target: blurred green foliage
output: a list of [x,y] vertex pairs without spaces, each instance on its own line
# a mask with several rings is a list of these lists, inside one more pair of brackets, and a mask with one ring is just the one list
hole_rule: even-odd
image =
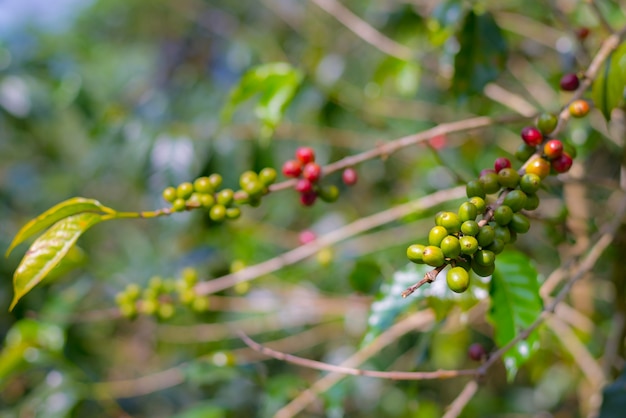
[[[492,81],[541,110],[557,112],[568,97],[557,88],[561,73],[582,70],[606,34],[585,2],[508,1],[504,2],[406,2],[344,1],[344,5],[389,37],[415,51],[410,62],[388,57],[311,2],[198,0],[182,1],[101,0],[74,11],[74,17],[55,30],[25,22],[0,37],[0,247],[3,253],[19,229],[29,220],[66,198],[84,196],[121,211],[153,210],[165,206],[160,193],[165,187],[217,172],[234,188],[242,171],[280,166],[300,145],[314,146],[320,163],[325,164],[433,126],[477,115],[498,116],[512,114],[509,100],[486,95],[483,87]],[[218,277],[238,266],[258,263],[298,246],[298,232],[308,228],[322,235],[363,217],[456,184],[456,176],[469,180],[500,156],[513,156],[519,142],[518,130],[532,120],[521,121],[443,137],[429,147],[420,145],[359,165],[359,183],[350,189],[342,185],[338,174],[328,178],[342,190],[339,202],[303,208],[291,189],[267,196],[260,208],[247,208],[239,222],[217,225],[201,213],[183,213],[157,220],[121,220],[94,227],[79,240],[70,267],[26,295],[10,314],[0,315],[0,329],[5,337],[0,354],[0,416],[75,417],[269,417],[313,384],[321,373],[266,358],[246,348],[232,330],[243,329],[259,341],[275,341],[279,350],[337,364],[406,315],[432,308],[437,315],[433,325],[403,335],[361,366],[365,369],[410,371],[476,367],[466,356],[466,346],[479,341],[490,351],[499,342],[484,315],[489,301],[486,281],[462,298],[436,294],[436,286],[403,300],[396,294],[422,274],[416,266],[406,267],[405,246],[425,240],[437,209],[422,211],[347,241],[313,258],[212,296],[208,313],[178,309],[168,322],[144,317],[131,321],[118,317],[114,296],[132,282],[145,287],[151,277],[177,278],[186,267],[195,267],[203,281]],[[594,187],[551,181],[542,193],[542,208],[530,232],[514,244],[525,264],[532,259],[541,281],[561,264],[575,243],[587,241],[608,218],[622,155],[622,145],[595,115],[588,120],[572,122],[564,134],[580,149],[581,168]],[[495,365],[461,416],[586,416],[591,396],[576,360],[552,332],[541,330],[538,350],[509,384],[503,365]],[[399,417],[438,417],[463,388],[465,379],[405,382],[349,377],[323,394],[302,416]],[[593,286],[583,282],[568,302],[580,315],[573,331],[596,359],[602,357],[619,304],[612,297],[621,280],[613,275],[625,248],[617,245],[594,269]],[[233,100],[232,91],[251,69],[274,63],[289,64],[289,84],[277,103],[262,94],[251,101],[247,93]],[[12,277],[26,246],[22,244],[0,263],[0,306],[8,308],[13,296]],[[626,22],[617,1],[605,1],[600,7],[615,28]],[[571,29],[587,25],[592,31],[581,47]],[[238,105],[227,121],[219,119],[228,103]],[[257,106],[264,101],[274,105],[259,115]]]

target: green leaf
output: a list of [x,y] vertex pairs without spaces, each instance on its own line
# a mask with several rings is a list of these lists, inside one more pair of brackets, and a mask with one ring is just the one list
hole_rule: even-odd
[[434,46],[442,46],[454,31],[455,26],[457,25],[463,14],[463,2],[459,0],[445,0],[437,2],[437,3],[432,12],[427,24],[429,31],[429,39]]
[[381,270],[379,265],[375,261],[365,259],[356,261],[355,265],[349,275],[349,279],[348,280],[353,290],[358,292],[367,294],[372,293],[377,281],[381,276]]
[[455,70],[453,81],[453,90],[459,95],[466,95],[474,93],[481,93],[486,84],[496,79],[504,69],[507,57],[507,47],[503,34],[490,13],[477,14],[471,10],[466,16],[461,30],[458,36],[460,49],[456,55],[454,64]]
[[431,308],[435,311],[437,318],[444,318],[452,307],[459,306],[464,310],[469,309],[482,299],[488,297],[487,287],[490,279],[472,275],[470,287],[466,292],[459,294],[452,292],[447,286],[445,277],[447,269],[442,271],[434,282],[430,284],[423,285],[408,297],[403,298],[402,293],[405,289],[421,280],[427,272],[431,271],[433,267],[409,263],[403,269],[396,271],[392,277],[381,285],[380,290],[375,300],[371,305],[368,320],[368,329],[362,341],[361,346],[366,345],[392,325],[397,317],[422,301],[426,300]]
[[[498,346],[502,347],[514,339],[520,331],[530,326],[540,315],[542,311],[542,303],[539,293],[538,275],[529,258],[522,253],[510,251],[498,255],[496,263],[496,269],[492,277],[491,290],[492,305],[489,314],[489,319],[494,324],[495,341]],[[519,342],[504,355],[504,363],[509,381],[514,378],[519,368],[538,348],[538,338],[535,331],[525,340]]]
[[171,418],[223,418],[227,416],[226,411],[222,408],[209,402],[205,402],[191,407],[183,412],[176,414]]
[[86,212],[66,217],[57,222],[33,243],[18,266],[13,277],[14,297],[9,309],[12,310],[18,301],[27,293],[44,279],[62,260],[77,240],[87,229],[103,220],[103,215],[95,213]]
[[607,386],[603,389],[603,399],[600,411],[599,418],[616,418],[623,417],[626,409],[626,368],[624,368],[621,375],[611,384]]
[[60,203],[54,206],[24,225],[16,235],[6,252],[7,257],[14,248],[25,240],[41,231],[46,229],[58,221],[66,217],[80,213],[87,212],[112,214],[117,213],[113,209],[106,207],[96,200],[79,197],[75,197]]
[[246,72],[238,83],[231,91],[228,100],[221,113],[222,124],[230,121],[237,107],[255,95],[260,94],[260,97],[255,108],[255,114],[262,123],[265,135],[269,136],[282,119],[286,109],[293,98],[303,78],[302,73],[287,63],[272,63],[255,67]]
[[400,60],[393,57],[387,57],[378,66],[371,80],[380,86],[386,85],[384,84],[389,81],[393,82],[394,90],[400,95],[406,97],[413,97],[418,91],[421,74],[421,68],[418,63]]
[[594,81],[592,88],[592,96],[596,107],[601,110],[607,121],[610,120],[611,111],[615,108],[624,106],[626,91],[626,43],[623,43],[614,51],[609,56],[600,70],[597,77]]

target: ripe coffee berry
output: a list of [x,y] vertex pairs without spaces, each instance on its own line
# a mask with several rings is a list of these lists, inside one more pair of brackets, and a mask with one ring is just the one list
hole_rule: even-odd
[[534,174],[538,176],[543,179],[549,175],[550,171],[550,163],[542,157],[536,157],[530,160],[525,169],[526,174]]
[[480,361],[486,358],[487,354],[486,350],[485,349],[482,345],[478,343],[473,343],[468,349],[468,356],[471,360],[476,361]]
[[313,149],[309,147],[300,147],[296,150],[295,155],[296,157],[303,165],[314,161],[315,159],[315,154]]
[[560,81],[560,86],[562,90],[567,91],[572,91],[576,90],[579,86],[580,82],[577,75],[573,73],[568,73],[564,75],[563,75]]
[[556,139],[551,139],[545,143],[543,151],[545,155],[548,159],[552,160],[558,157],[562,154],[563,150],[563,145],[561,141]]
[[342,173],[342,179],[344,183],[345,184],[349,186],[356,184],[358,180],[358,176],[356,170],[353,168],[346,168]]
[[306,164],[302,170],[302,174],[305,179],[307,179],[312,182],[316,182],[320,178],[321,174],[321,168],[318,164],[311,162],[310,162]]
[[496,173],[499,173],[502,169],[511,167],[511,163],[509,159],[504,157],[500,157],[495,160],[494,165],[494,169]]
[[552,168],[559,173],[563,173],[568,172],[574,162],[572,158],[568,153],[563,152],[559,157],[551,161]]
[[311,181],[305,178],[300,178],[302,179],[298,179],[297,184],[296,182],[295,190],[301,193],[309,192],[313,191],[313,185]]
[[312,206],[317,198],[317,194],[313,191],[309,191],[311,192],[305,192],[300,194],[300,201],[302,205],[307,206]]
[[298,237],[300,244],[302,244],[303,245],[313,241],[317,238],[316,234],[312,231],[307,229],[300,232]]
[[535,147],[539,145],[543,142],[543,136],[541,132],[537,128],[533,126],[528,126],[523,128],[521,132],[521,136],[525,143],[531,147]]
[[585,27],[579,27],[575,32],[575,33],[579,40],[581,40],[581,41],[587,38],[590,32],[589,28]]
[[302,170],[302,163],[298,160],[288,160],[283,164],[282,169],[282,173],[287,177],[297,177],[301,174]]
[[586,116],[589,112],[590,108],[588,102],[584,100],[580,99],[574,101],[570,104],[568,109],[570,114],[574,117],[579,118]]

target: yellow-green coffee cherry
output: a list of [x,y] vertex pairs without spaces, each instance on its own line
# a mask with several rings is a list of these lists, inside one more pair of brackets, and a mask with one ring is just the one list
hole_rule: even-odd
[[480,228],[477,222],[473,220],[468,220],[464,222],[463,222],[461,226],[461,231],[464,235],[468,235],[473,236],[477,235],[480,230]]
[[526,203],[527,197],[526,193],[519,189],[515,189],[510,191],[505,197],[503,201],[503,205],[510,207],[513,212],[518,212],[523,209]]
[[479,246],[478,242],[476,238],[472,236],[462,236],[459,240],[461,253],[468,255],[472,255],[478,250]]
[[179,184],[177,188],[177,197],[183,199],[187,199],[191,196],[194,191],[194,189],[193,185],[189,182],[185,182],[180,184]]
[[225,219],[226,215],[226,208],[224,205],[220,204],[216,204],[210,209],[209,214],[209,216],[213,221],[218,222],[222,221]]
[[527,217],[519,213],[513,214],[513,216],[511,221],[509,225],[510,230],[519,233],[527,233],[530,227],[530,223]]
[[518,172],[512,168],[503,168],[498,174],[498,179],[499,183],[502,187],[509,188],[516,188],[520,180],[520,176]]
[[276,181],[277,175],[277,171],[273,168],[268,167],[264,168],[260,171],[258,176],[260,181],[266,186],[268,186],[272,184]]
[[453,267],[447,272],[446,277],[446,281],[448,286],[452,291],[457,293],[461,293],[466,291],[469,285],[469,275],[467,271],[462,267]]
[[407,257],[409,260],[417,264],[424,264],[423,258],[422,258],[425,247],[424,245],[417,244],[413,244],[408,247],[406,251]]
[[172,187],[168,187],[164,189],[162,193],[162,197],[168,202],[172,203],[177,197],[177,193],[176,188]]
[[217,203],[224,206],[227,206],[231,204],[233,200],[234,193],[232,189],[227,188],[220,191],[217,195]]
[[209,177],[200,177],[194,180],[193,186],[194,190],[199,193],[204,193],[211,194],[215,192],[215,190],[212,185],[210,180]]
[[485,199],[486,195],[485,191],[481,183],[477,180],[472,180],[467,183],[466,188],[466,193],[467,197],[471,199],[473,197],[479,197]]
[[180,212],[185,210],[186,208],[186,203],[185,199],[181,198],[178,198],[174,200],[172,204],[172,210],[175,212]]
[[492,251],[488,250],[479,250],[474,254],[473,259],[476,263],[477,264],[481,266],[489,266],[494,264],[495,262],[495,255]]
[[478,215],[479,214],[483,214],[485,212],[486,208],[486,203],[484,199],[480,197],[476,196],[469,199],[469,202],[473,204],[476,206]]
[[445,237],[448,236],[448,232],[446,228],[442,226],[434,226],[429,232],[428,237],[428,241],[429,245],[436,246],[440,246],[440,244]]
[[241,215],[241,209],[237,207],[226,208],[226,212],[225,214],[227,219],[233,220],[238,219]]
[[485,247],[492,243],[495,238],[495,231],[493,227],[489,225],[484,225],[480,230],[476,237],[476,238],[480,247]]
[[335,202],[338,198],[340,193],[338,187],[334,185],[326,185],[319,188],[318,192],[318,196],[325,202],[330,203]]
[[442,252],[441,248],[434,246],[426,246],[422,253],[422,258],[425,263],[433,267],[439,267],[443,265],[445,261],[443,252]]
[[461,204],[458,211],[458,215],[461,221],[461,222],[470,221],[474,221],[478,214],[478,210],[475,204],[469,201]]
[[461,253],[461,248],[458,237],[451,235],[447,235],[441,242],[440,247],[445,257],[454,259],[458,257]]
[[440,218],[440,225],[444,227],[449,232],[447,233],[453,234],[459,232],[461,225],[461,221],[459,217],[456,213],[452,212],[442,212]]
[[482,186],[486,194],[491,194],[495,193],[500,189],[499,176],[495,172],[491,171],[487,172],[480,176],[479,181]]
[[510,207],[505,205],[500,205],[494,212],[493,218],[498,225],[506,225],[512,220],[513,212]]
[[199,203],[205,208],[211,208],[215,203],[215,199],[213,195],[211,194],[200,194],[198,198]]
[[520,182],[520,189],[524,192],[528,194],[533,194],[537,192],[541,186],[541,177],[535,174],[531,173],[526,173],[521,177]]
[[215,174],[211,174],[208,178],[210,184],[213,190],[218,190],[222,183],[222,176],[218,174],[214,173]]

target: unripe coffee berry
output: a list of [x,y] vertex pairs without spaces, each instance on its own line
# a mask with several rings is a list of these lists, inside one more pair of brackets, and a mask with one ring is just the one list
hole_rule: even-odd
[[461,222],[470,221],[474,221],[478,214],[478,209],[474,203],[468,201],[461,204],[458,211],[458,215]]
[[551,139],[545,143],[543,150],[544,154],[548,159],[552,160],[559,157],[563,151],[563,145],[561,141],[557,139]]
[[446,277],[446,281],[449,288],[454,292],[458,293],[462,293],[466,291],[469,285],[469,274],[464,268],[460,267],[453,267],[447,272]]
[[220,205],[227,206],[231,204],[233,200],[234,194],[233,190],[226,188],[228,189],[224,189],[217,193],[217,201]]
[[550,171],[550,163],[543,158],[539,157],[535,157],[531,160],[530,160],[526,166],[525,171],[528,174],[534,174],[538,176],[543,179],[549,175]]
[[471,267],[475,274],[482,277],[487,277],[492,275],[495,270],[495,264],[492,264],[487,266],[483,266],[479,264],[477,264],[475,258],[472,258]]
[[288,160],[283,164],[282,169],[282,173],[287,177],[299,177],[302,171],[302,163],[298,160]]
[[494,169],[496,173],[505,168],[509,168],[511,167],[511,163],[509,159],[504,157],[500,157],[495,160],[494,165]]
[[477,180],[470,180],[466,185],[466,194],[468,198],[477,197],[483,198],[483,200],[486,196],[486,195],[485,191],[481,183]]
[[448,233],[453,234],[459,232],[461,225],[461,221],[459,217],[456,213],[450,212],[442,212],[440,219],[440,225],[446,229]]
[[502,205],[495,209],[494,213],[493,218],[497,224],[503,226],[508,224],[511,220],[513,216],[513,212],[511,208],[505,205]]
[[260,171],[258,175],[259,181],[261,181],[262,182],[264,186],[268,186],[272,184],[276,181],[277,175],[277,173],[275,169],[270,167],[265,167]]
[[317,198],[317,194],[314,190],[309,192],[305,192],[300,194],[300,201],[302,205],[307,206],[312,206],[316,200]]
[[495,255],[492,251],[486,250],[479,250],[474,254],[473,259],[476,263],[477,264],[481,266],[489,266],[494,265],[496,259]]
[[589,113],[590,107],[587,101],[581,99],[573,101],[568,108],[570,115],[576,118],[580,118],[585,116]]
[[495,238],[495,231],[493,227],[489,225],[485,225],[481,227],[479,232],[476,236],[478,243],[481,247],[485,247],[492,243]]
[[513,216],[511,221],[508,226],[512,232],[519,233],[527,233],[530,227],[530,223],[527,217],[519,213],[515,213]]
[[537,174],[527,173],[522,176],[520,180],[520,189],[527,194],[532,194],[536,193],[539,189],[541,185],[541,179]]
[[250,196],[258,196],[262,195],[265,189],[265,187],[262,182],[261,182],[257,180],[255,181],[250,181],[243,186],[243,190]]
[[505,242],[498,238],[496,238],[490,245],[485,248],[487,250],[492,251],[495,255],[500,254],[503,250],[505,246]]
[[241,188],[245,190],[245,186],[249,183],[255,182],[254,183],[258,182],[258,174],[253,171],[246,171],[240,175],[239,182]]
[[498,181],[501,186],[507,188],[516,188],[519,182],[520,178],[519,173],[515,170],[511,168],[503,168],[498,174]]
[[480,175],[479,181],[483,187],[486,194],[491,194],[496,193],[500,189],[500,185],[498,179],[499,179],[498,175],[493,171]]
[[215,203],[215,199],[213,195],[211,194],[200,194],[198,198],[198,200],[202,207],[207,208],[208,208],[212,207]]
[[558,173],[563,173],[568,172],[574,162],[572,158],[568,153],[563,152],[559,157],[551,161],[552,167]]
[[309,147],[300,147],[296,150],[295,154],[296,158],[304,165],[308,163],[313,162],[315,159],[315,153],[313,149]]
[[406,253],[409,260],[417,264],[424,264],[423,257],[423,252],[426,246],[418,244],[413,244],[408,247]]
[[346,168],[342,173],[342,179],[344,183],[345,184],[349,186],[356,184],[358,180],[358,176],[356,170],[353,168]]
[[425,263],[433,267],[439,267],[443,265],[445,261],[443,252],[442,252],[441,248],[434,246],[428,246],[425,247],[422,253],[422,258]]
[[563,75],[560,81],[560,86],[562,90],[567,91],[573,91],[577,89],[579,87],[580,83],[578,76],[574,73],[568,73],[564,75]]
[[540,131],[545,135],[549,134],[554,131],[554,130],[558,124],[558,117],[551,113],[543,113],[538,116],[537,122],[537,126]]
[[539,197],[535,194],[529,194],[528,196],[527,194],[527,199],[524,208],[526,210],[534,210],[538,208],[540,203]]
[[482,214],[485,212],[486,208],[486,203],[484,199],[480,197],[476,196],[469,198],[470,203],[474,204],[476,207],[478,214]]
[[182,211],[186,209],[186,203],[185,199],[180,198],[176,198],[172,204],[172,210],[176,212],[178,212]]
[[531,146],[525,143],[521,143],[523,144],[520,144],[515,154],[516,159],[519,161],[524,162],[530,158],[536,151],[536,147],[535,146]]
[[477,235],[480,230],[480,228],[477,222],[473,220],[470,220],[463,222],[461,226],[461,231],[464,235],[468,235],[473,236]]
[[461,249],[460,245],[459,240],[456,236],[448,235],[441,242],[440,247],[445,257],[453,259],[457,258],[461,253]]
[[208,178],[210,184],[212,188],[211,192],[218,189],[221,186],[222,182],[222,176],[216,173],[213,174],[211,174]]
[[448,236],[448,232],[445,227],[441,226],[434,226],[429,232],[428,237],[428,241],[429,245],[435,246],[439,246],[444,238]]
[[176,191],[177,191],[177,197],[180,198],[184,199],[188,199],[194,191],[194,187],[191,183],[187,182],[186,182],[179,184]]
[[224,205],[220,204],[216,204],[210,209],[209,214],[210,219],[216,222],[220,222],[224,220],[226,216],[226,208]]
[[214,190],[208,177],[200,177],[196,179],[195,178],[193,185],[194,190],[199,193],[214,193]]
[[163,190],[162,195],[163,198],[168,202],[172,203],[177,197],[177,192],[175,188],[173,187],[167,187],[167,188]]
[[340,193],[338,187],[334,185],[325,185],[320,187],[318,191],[319,196],[324,202],[330,203],[335,202],[338,198]]
[[468,349],[468,355],[471,360],[476,361],[481,361],[485,359],[487,355],[486,351],[482,345],[478,343],[473,343]]
[[238,219],[241,215],[241,209],[238,207],[232,207],[226,209],[226,218],[232,220]]
[[500,240],[505,244],[511,242],[511,233],[508,227],[506,226],[496,225],[494,228],[494,232],[495,236],[494,241],[496,240]]
[[518,212],[524,208],[527,198],[527,196],[522,190],[516,189],[510,191],[505,197],[503,201],[503,205],[510,207],[513,212]]
[[478,243],[477,239],[473,236],[465,235],[467,236],[462,236],[459,240],[460,247],[461,249],[461,253],[469,255],[474,254],[478,249]]
[[543,142],[543,136],[541,132],[537,128],[533,126],[525,126],[521,132],[521,136],[524,142],[531,147],[535,147],[539,145]]

